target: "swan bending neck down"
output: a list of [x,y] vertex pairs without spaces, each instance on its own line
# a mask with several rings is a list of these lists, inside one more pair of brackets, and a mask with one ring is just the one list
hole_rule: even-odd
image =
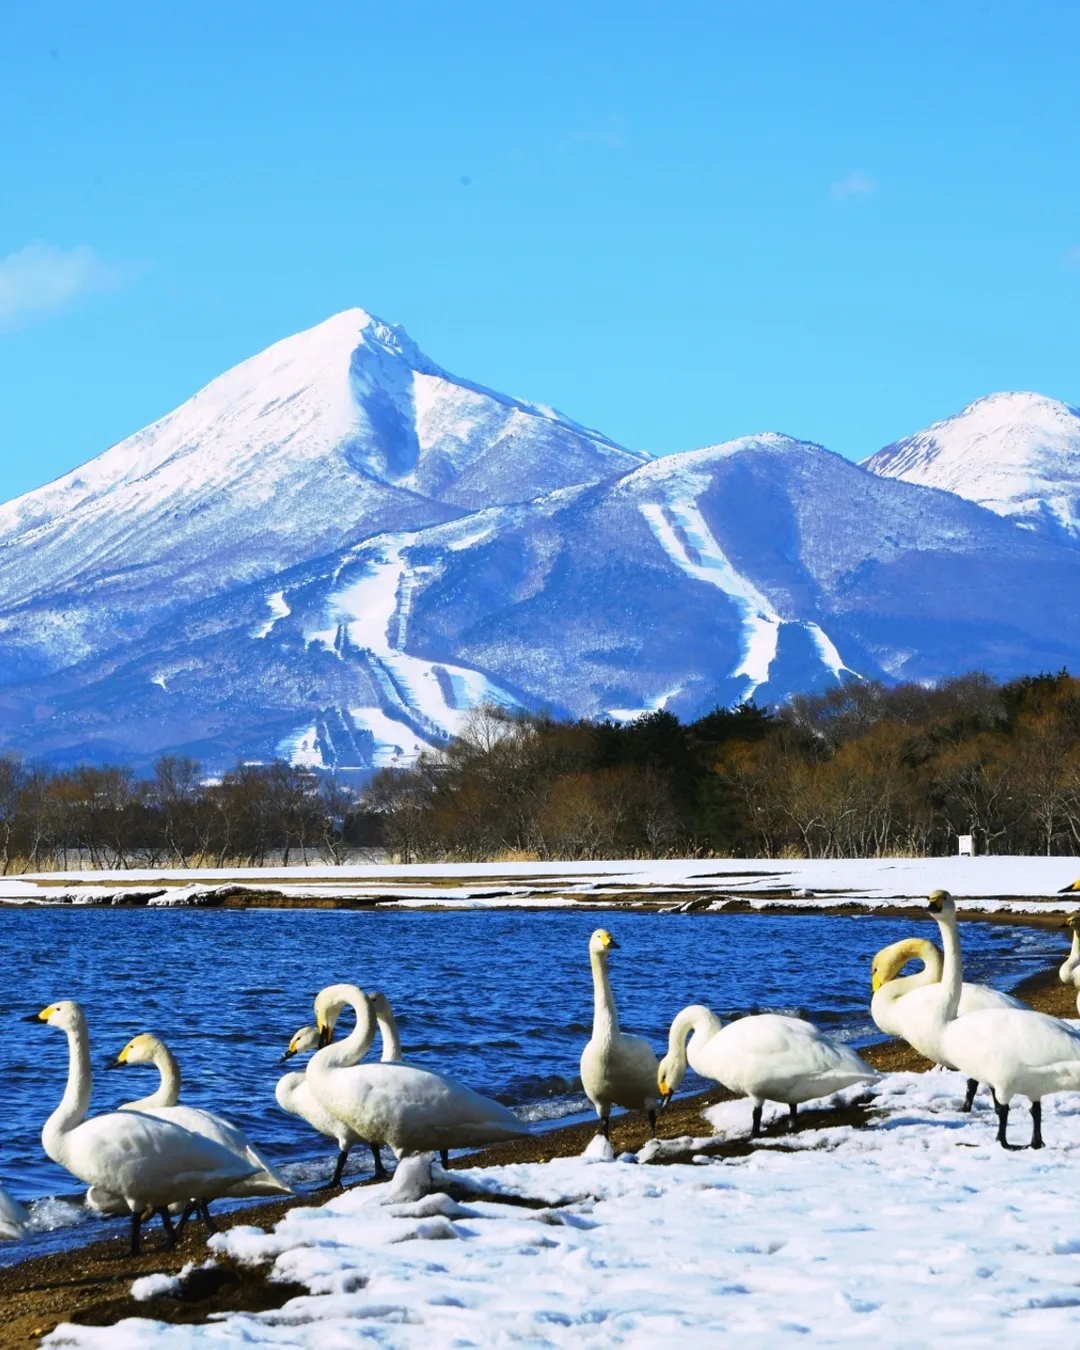
[[608,954],[619,945],[606,929],[597,929],[590,937],[589,950],[594,992],[594,1014],[592,1034],[581,1055],[580,1068],[583,1087],[601,1121],[601,1133],[610,1138],[610,1115],[613,1105],[647,1112],[652,1136],[656,1136],[656,1113],[660,1099],[656,1079],[658,1062],[652,1047],[643,1037],[622,1033],[608,971]]
[[175,1240],[167,1206],[199,1196],[208,1199],[222,1195],[256,1171],[251,1162],[216,1143],[179,1125],[141,1112],[117,1111],[86,1119],[92,1088],[88,1031],[82,1007],[71,1000],[50,1005],[26,1020],[61,1028],[68,1036],[70,1073],[61,1102],[45,1124],[41,1139],[47,1155],[89,1186],[119,1195],[131,1214],[131,1253],[139,1252],[141,1216],[148,1208],[159,1214],[169,1246]]
[[773,1101],[789,1105],[789,1129],[796,1130],[798,1103],[830,1095],[853,1084],[877,1080],[878,1073],[851,1049],[831,1040],[810,1022],[776,1014],[762,1014],[743,1017],[726,1025],[705,1005],[691,1005],[677,1014],[670,1027],[667,1052],[657,1072],[659,1090],[666,1099],[680,1087],[688,1064],[698,1073],[750,1098],[753,1105],[751,1136],[760,1134],[764,1101]]
[[[943,957],[938,947],[925,938],[911,937],[892,944],[880,950],[874,958],[871,970],[871,1013],[875,1023],[885,1034],[905,1040],[918,1052],[935,1063],[946,1063],[940,1044],[934,1006],[941,996],[940,985],[943,969]],[[975,1011],[997,1008],[1022,1008],[1026,1006],[1010,996],[985,985],[962,982],[957,1015],[962,1016]],[[971,1110],[979,1085],[977,1080],[969,1079],[961,1111]],[[899,973],[913,958],[923,961],[923,969],[905,977]]]
[[945,967],[940,998],[934,1004],[939,1039],[947,1061],[969,1076],[990,1084],[998,1119],[997,1141],[1007,1149],[1007,1122],[1011,1097],[1018,1094],[1029,1097],[1033,1125],[1031,1147],[1042,1148],[1041,1099],[1055,1092],[1080,1090],[1080,1037],[1061,1020],[1022,1008],[990,1009],[957,1017],[962,981],[962,960],[954,901],[947,891],[933,891],[928,902],[942,935]]
[[[374,1039],[375,1020],[369,1000],[357,986],[342,984],[323,989],[315,1000],[316,1022],[323,1046],[308,1064],[307,1079],[317,1099],[334,1116],[348,1124],[360,1138],[385,1141],[399,1157],[415,1153],[478,1146],[528,1134],[528,1127],[505,1107],[440,1074],[399,1063],[359,1063]],[[357,1025],[343,1043],[329,1043],[335,1023],[345,1006],[354,1009]]]

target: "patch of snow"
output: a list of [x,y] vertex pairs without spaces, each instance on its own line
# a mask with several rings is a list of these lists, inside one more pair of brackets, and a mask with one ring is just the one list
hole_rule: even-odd
[[288,616],[291,612],[290,606],[285,599],[283,591],[279,590],[267,596],[267,603],[270,613],[269,618],[252,630],[251,636],[256,639],[265,638],[273,629],[275,625],[279,620]]

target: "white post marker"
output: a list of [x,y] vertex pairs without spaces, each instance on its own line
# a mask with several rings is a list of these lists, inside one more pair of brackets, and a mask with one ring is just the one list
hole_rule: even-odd
[[971,857],[975,855],[973,835],[958,835],[958,856],[966,856]]

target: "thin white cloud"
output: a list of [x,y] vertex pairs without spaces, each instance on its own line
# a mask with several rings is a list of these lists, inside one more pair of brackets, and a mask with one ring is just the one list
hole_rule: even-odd
[[830,189],[830,194],[834,200],[841,201],[854,199],[858,200],[867,198],[875,192],[878,186],[877,182],[861,171],[851,171],[843,178],[832,183]]
[[11,328],[33,318],[59,310],[81,295],[111,289],[124,283],[131,274],[131,269],[102,259],[92,247],[83,244],[66,250],[37,240],[0,258],[0,328]]

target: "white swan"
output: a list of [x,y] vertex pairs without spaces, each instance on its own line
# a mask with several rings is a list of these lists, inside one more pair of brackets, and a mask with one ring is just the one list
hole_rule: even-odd
[[[282,1075],[275,1087],[275,1097],[282,1109],[304,1120],[320,1133],[335,1140],[338,1145],[338,1158],[328,1186],[333,1187],[340,1185],[343,1173],[351,1148],[364,1140],[346,1123],[334,1116],[316,1097],[303,1070]],[[286,1060],[294,1055],[314,1051],[319,1048],[320,1036],[316,1026],[306,1026],[297,1031],[291,1039],[282,1059]],[[385,1177],[386,1172],[377,1143],[371,1143],[376,1178]]]
[[647,1112],[652,1136],[656,1135],[656,1112],[660,1098],[657,1086],[658,1061],[652,1046],[644,1038],[621,1031],[608,971],[608,953],[619,945],[606,929],[596,929],[590,937],[589,950],[594,990],[594,1017],[592,1034],[581,1055],[580,1070],[583,1087],[601,1121],[601,1133],[610,1138],[610,1113],[613,1105]]
[[790,1128],[796,1130],[798,1103],[826,1096],[856,1083],[875,1081],[880,1075],[851,1048],[833,1041],[810,1022],[777,1014],[750,1015],[725,1024],[704,1005],[693,1005],[682,1010],[673,1020],[669,1033],[668,1050],[658,1070],[658,1087],[665,1099],[680,1087],[688,1062],[696,1072],[750,1098],[753,1105],[751,1136],[759,1135],[764,1101],[788,1104]]
[[[880,950],[873,959],[871,974],[872,995],[871,1012],[874,1022],[885,1034],[900,1038],[933,1062],[944,1063],[934,1028],[933,1005],[938,997],[932,990],[940,983],[943,966],[942,952],[928,939],[912,937],[894,943]],[[985,985],[963,982],[957,1016],[964,1016],[971,1012],[996,1008],[1026,1008],[1021,1001]],[[978,1087],[978,1082],[969,1079],[961,1111],[970,1112]],[[911,959],[923,960],[923,969],[907,976],[898,974]]]
[[29,1214],[23,1205],[12,1197],[4,1188],[0,1186],[0,1240],[17,1240],[24,1235],[29,1223]]
[[[113,1069],[129,1065],[149,1064],[157,1068],[160,1076],[158,1086],[152,1094],[120,1106],[120,1110],[135,1111],[177,1124],[218,1144],[248,1161],[257,1171],[225,1192],[226,1198],[251,1198],[294,1194],[293,1189],[261,1155],[241,1128],[211,1112],[178,1103],[181,1087],[181,1078],[178,1063],[166,1044],[154,1035],[143,1033],[133,1038],[106,1068]],[[105,1213],[125,1212],[116,1208],[120,1199],[92,1187],[87,1196],[88,1205]],[[203,1197],[188,1197],[209,1228],[213,1228],[206,1202]],[[188,1212],[185,1207],[181,1227],[186,1220]]]
[[990,1085],[999,1122],[997,1141],[1006,1148],[1009,1105],[1014,1094],[1029,1097],[1033,1124],[1031,1148],[1042,1148],[1041,1099],[1056,1092],[1080,1090],[1080,1037],[1061,1020],[1027,1009],[992,1009],[956,1017],[962,982],[962,962],[954,902],[948,892],[939,890],[932,893],[928,903],[942,934],[945,968],[937,997],[931,1004],[936,1021],[935,1028],[945,1060],[970,1077]]
[[367,996],[378,1025],[382,1046],[380,1061],[385,1063],[400,1062],[403,1057],[399,1032],[389,999],[383,992],[373,991]]
[[63,1098],[43,1128],[42,1141],[46,1154],[86,1184],[121,1196],[132,1216],[131,1254],[139,1252],[141,1217],[148,1208],[158,1212],[170,1247],[175,1239],[167,1206],[199,1196],[208,1200],[224,1194],[256,1171],[255,1165],[226,1148],[175,1123],[135,1111],[116,1111],[86,1119],[92,1090],[88,1031],[84,1012],[76,1001],[59,1001],[26,1020],[61,1028],[67,1035],[69,1047],[69,1075]]
[[[1072,932],[1072,940],[1070,953],[1059,969],[1059,980],[1064,984],[1071,985],[1080,991],[1080,914],[1072,914],[1065,919],[1063,926],[1070,928]],[[1080,1010],[1080,997],[1078,997],[1078,1010]]]
[[[342,984],[323,989],[315,1000],[316,1020],[323,1046],[309,1063],[306,1076],[314,1094],[331,1115],[347,1123],[361,1138],[383,1141],[400,1157],[412,1153],[479,1146],[529,1134],[527,1126],[505,1107],[440,1074],[399,1063],[357,1063],[373,1042],[376,1022],[368,999],[357,986]],[[346,1005],[354,1009],[357,1021],[352,1033],[342,1044],[330,1044],[335,1022]]]

